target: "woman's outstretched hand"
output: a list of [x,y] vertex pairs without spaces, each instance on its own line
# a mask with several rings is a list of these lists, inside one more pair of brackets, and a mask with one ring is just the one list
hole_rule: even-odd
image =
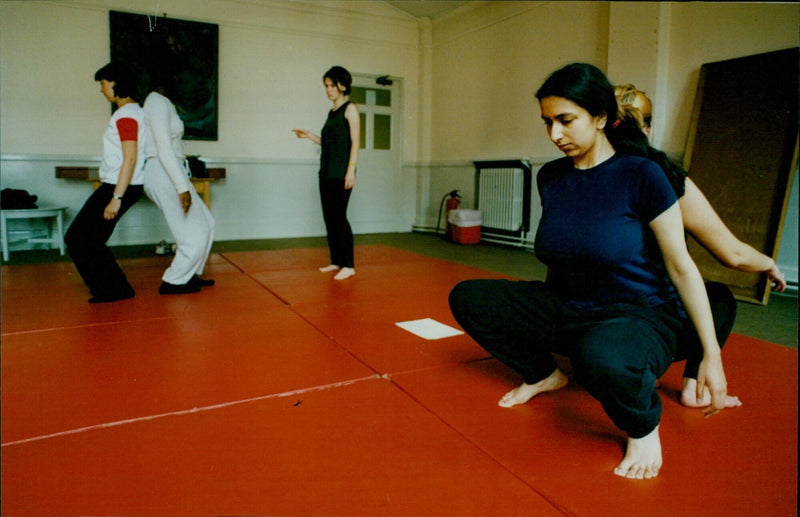
[[782,293],[785,291],[787,284],[785,278],[783,274],[777,266],[773,263],[770,268],[766,273],[770,279],[772,283],[772,289],[777,292]]
[[321,137],[316,134],[304,129],[291,129],[300,140],[304,138],[308,139],[317,145],[321,145]]

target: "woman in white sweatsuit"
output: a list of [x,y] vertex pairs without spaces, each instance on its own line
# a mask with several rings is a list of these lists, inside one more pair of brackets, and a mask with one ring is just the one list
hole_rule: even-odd
[[184,125],[171,101],[159,92],[153,91],[147,97],[143,107],[147,127],[145,151],[144,192],[162,211],[177,244],[176,256],[162,277],[162,283],[159,290],[160,294],[177,294],[197,292],[204,286],[213,285],[213,280],[201,279],[213,242],[215,222],[213,217],[190,182],[181,143],[184,132]]

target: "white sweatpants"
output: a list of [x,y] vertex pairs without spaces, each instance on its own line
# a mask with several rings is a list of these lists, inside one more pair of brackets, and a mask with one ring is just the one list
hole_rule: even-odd
[[179,196],[168,175],[157,158],[149,158],[144,167],[144,192],[157,205],[164,215],[177,245],[176,255],[170,266],[163,274],[162,280],[170,284],[179,285],[187,283],[193,276],[202,274],[213,243],[215,226],[214,218],[194,188],[190,189],[192,203],[189,212],[185,214],[182,209]]

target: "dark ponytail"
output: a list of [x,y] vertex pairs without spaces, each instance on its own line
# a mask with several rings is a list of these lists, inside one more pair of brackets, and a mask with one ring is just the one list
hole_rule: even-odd
[[624,106],[619,109],[616,121],[607,123],[604,131],[609,141],[616,151],[624,154],[644,157],[658,164],[664,171],[668,180],[679,199],[685,192],[685,180],[687,173],[683,168],[676,164],[662,151],[651,146],[645,133],[641,130],[641,126],[637,116],[630,108]]

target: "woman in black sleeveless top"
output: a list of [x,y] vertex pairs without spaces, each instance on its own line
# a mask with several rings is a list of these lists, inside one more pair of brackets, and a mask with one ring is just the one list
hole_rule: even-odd
[[318,269],[322,272],[338,271],[334,278],[340,281],[355,275],[353,252],[353,234],[345,213],[355,181],[356,166],[360,141],[360,117],[357,107],[348,100],[348,96],[351,91],[352,78],[350,73],[342,67],[334,66],[323,77],[327,96],[333,103],[333,108],[329,113],[320,136],[307,130],[293,129],[298,138],[306,138],[322,147],[319,177],[320,194],[330,253],[331,264]]

